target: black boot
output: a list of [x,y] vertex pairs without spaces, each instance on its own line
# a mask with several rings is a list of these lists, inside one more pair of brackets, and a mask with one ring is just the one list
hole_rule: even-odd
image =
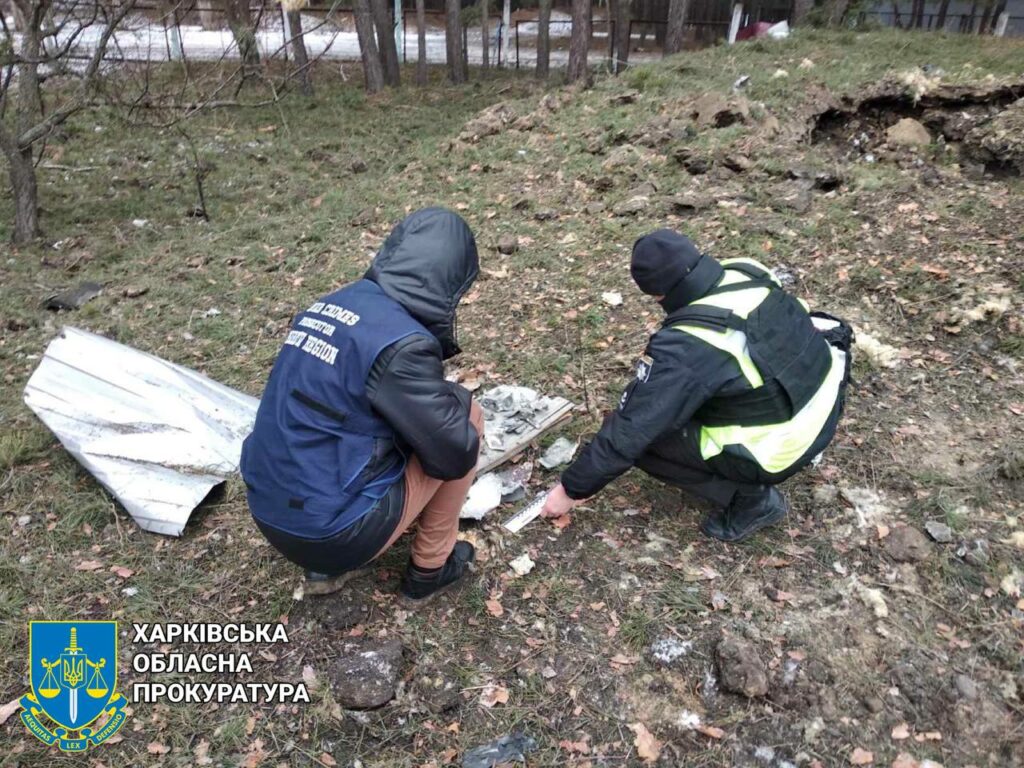
[[754,533],[783,519],[790,509],[784,497],[775,487],[762,486],[755,492],[737,492],[729,506],[724,509],[710,514],[701,525],[701,530],[708,536],[730,543],[742,541]]
[[417,606],[425,604],[460,581],[467,571],[475,556],[475,548],[468,541],[458,541],[442,567],[434,569],[423,569],[417,566],[410,560],[403,578],[400,591],[406,605]]

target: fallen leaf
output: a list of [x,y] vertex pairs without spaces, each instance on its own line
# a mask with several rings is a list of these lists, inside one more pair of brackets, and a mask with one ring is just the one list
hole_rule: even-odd
[[0,707],[0,725],[4,724],[14,712],[18,710],[20,706],[20,698],[16,698],[8,703]]
[[901,723],[893,728],[891,734],[891,738],[895,740],[903,740],[909,738],[910,734],[908,723]]
[[485,605],[489,614],[496,618],[501,618],[504,614],[504,609],[501,603],[496,599],[489,599],[485,601]]
[[571,524],[572,520],[572,515],[567,513],[559,517],[555,518],[550,518],[552,525],[558,529],[563,530]]
[[867,765],[873,763],[874,759],[873,753],[858,747],[854,749],[849,758],[849,762],[854,765]]
[[309,689],[316,689],[318,681],[316,673],[311,665],[305,665],[302,670],[302,677],[303,681]]
[[499,704],[506,704],[509,700],[509,690],[503,686],[489,684],[483,690],[480,697],[480,704],[487,708],[492,708]]
[[717,740],[723,738],[725,734],[724,730],[718,727],[702,724],[694,726],[694,730],[695,730],[710,738]]
[[624,666],[629,666],[637,663],[639,659],[638,657],[628,657],[621,653],[615,655],[610,659],[610,663],[614,669],[619,669]]
[[133,570],[123,566],[118,566],[114,565],[116,566],[111,566],[110,571],[114,573],[121,578],[126,579],[130,577],[134,574]]
[[573,741],[566,739],[564,739],[558,742],[559,747],[571,753],[589,754],[590,748],[586,741]]
[[85,560],[75,566],[75,570],[82,571],[93,571],[103,567],[103,563],[95,560]]
[[634,732],[635,736],[634,745],[636,746],[638,756],[645,762],[652,763],[656,761],[660,755],[662,746],[661,742],[656,739],[643,723],[639,722],[627,726]]
[[1008,538],[1003,540],[1003,543],[1011,545],[1019,549],[1024,550],[1024,531],[1016,531],[1009,536]]
[[338,765],[336,761],[328,752],[324,752],[319,756],[319,761],[330,768]]
[[891,768],[920,768],[918,761],[910,755],[906,753],[900,753],[893,762]]
[[162,744],[158,742],[150,742],[147,746],[147,750],[148,754],[161,755],[168,754],[171,750],[170,746]]

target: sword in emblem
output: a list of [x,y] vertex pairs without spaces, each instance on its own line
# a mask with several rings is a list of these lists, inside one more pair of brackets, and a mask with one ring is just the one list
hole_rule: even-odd
[[78,715],[78,701],[77,690],[84,676],[85,658],[83,654],[80,658],[79,654],[83,649],[77,645],[77,629],[73,626],[70,631],[70,645],[65,649],[65,653],[70,657],[70,661],[65,657],[63,667],[63,677],[69,688],[69,719],[72,726],[76,723]]

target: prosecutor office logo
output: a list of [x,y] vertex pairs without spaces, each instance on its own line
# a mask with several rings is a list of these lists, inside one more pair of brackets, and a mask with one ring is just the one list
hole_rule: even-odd
[[56,745],[64,752],[82,752],[111,738],[123,725],[128,715],[123,711],[128,701],[117,691],[117,623],[113,621],[90,621],[68,622],[30,621],[29,663],[31,691],[21,699],[21,719],[31,733],[48,745]]

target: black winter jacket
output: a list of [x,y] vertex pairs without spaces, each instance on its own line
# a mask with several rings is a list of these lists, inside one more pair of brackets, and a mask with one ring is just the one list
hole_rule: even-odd
[[374,464],[384,468],[394,460],[393,451],[414,452],[427,475],[444,481],[462,477],[476,464],[480,440],[470,421],[471,394],[464,388],[444,379],[443,361],[459,352],[456,330],[456,311],[459,301],[478,275],[478,256],[472,231],[457,214],[437,207],[414,212],[396,227],[379,251],[365,277],[378,285],[430,331],[432,336],[418,335],[407,337],[384,349],[373,364],[366,385],[372,407],[388,421],[398,435],[398,445],[381,440],[374,453]]

